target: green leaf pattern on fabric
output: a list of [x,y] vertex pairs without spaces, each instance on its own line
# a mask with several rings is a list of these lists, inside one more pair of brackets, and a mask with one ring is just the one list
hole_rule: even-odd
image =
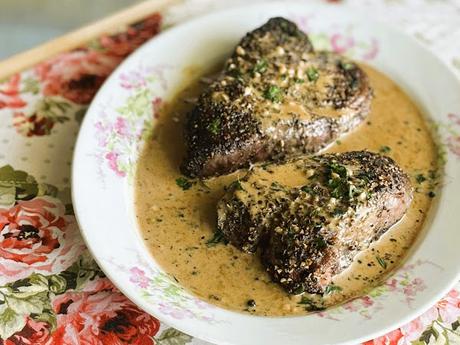
[[20,330],[25,326],[26,322],[26,316],[18,314],[11,308],[7,306],[9,305],[5,303],[0,305],[0,339],[7,339],[16,332]]
[[16,332],[20,331],[25,326],[25,321],[28,316],[35,320],[43,321],[48,323],[53,330],[56,326],[56,316],[53,310],[50,302],[52,297],[64,293],[70,289],[81,290],[89,281],[100,277],[104,277],[104,275],[90,255],[86,254],[81,256],[71,267],[61,273],[47,276],[35,273],[24,279],[0,287],[0,339],[6,339]]
[[190,343],[192,341],[192,337],[173,328],[169,328],[164,331],[163,331],[159,337],[155,338],[156,342],[157,345],[182,345]]

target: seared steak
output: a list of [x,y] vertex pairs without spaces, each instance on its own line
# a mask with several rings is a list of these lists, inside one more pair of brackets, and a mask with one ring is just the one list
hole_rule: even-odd
[[281,161],[287,158],[314,153],[333,141],[339,136],[358,125],[369,112],[372,91],[365,73],[353,62],[341,56],[327,52],[315,52],[306,34],[299,30],[295,24],[283,18],[273,18],[261,27],[247,34],[241,41],[227,62],[221,75],[205,90],[188,116],[185,132],[187,151],[181,169],[184,174],[191,177],[206,177],[228,173],[256,162],[269,161]]
[[391,158],[364,151],[357,151],[337,154],[325,154],[297,160],[284,165],[253,168],[244,179],[234,182],[218,205],[218,228],[230,243],[246,252],[253,253],[259,248],[262,262],[274,280],[280,283],[289,293],[322,293],[333,277],[349,266],[357,253],[367,248],[394,224],[403,217],[412,199],[412,188],[408,177]]

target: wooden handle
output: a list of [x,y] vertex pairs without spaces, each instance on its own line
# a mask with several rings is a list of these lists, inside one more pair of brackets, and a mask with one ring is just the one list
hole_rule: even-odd
[[117,28],[125,26],[141,20],[154,12],[159,11],[175,3],[179,2],[179,0],[148,0],[118,12],[112,15],[98,21],[76,30],[21,53],[15,55],[0,62],[0,79],[3,79],[11,75],[22,71],[50,57],[65,51],[74,49],[83,45],[92,39]]

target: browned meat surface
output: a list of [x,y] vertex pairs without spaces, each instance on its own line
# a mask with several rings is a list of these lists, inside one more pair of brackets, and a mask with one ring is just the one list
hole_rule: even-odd
[[252,253],[260,249],[261,260],[275,282],[279,282],[289,293],[322,293],[333,277],[349,266],[357,253],[367,248],[394,224],[403,217],[412,199],[412,188],[408,177],[391,158],[364,151],[336,154],[327,154],[301,159],[279,166],[256,167],[242,180],[234,182],[218,205],[218,228],[229,242],[244,251]]
[[188,116],[185,132],[187,151],[181,169],[184,174],[191,177],[206,177],[228,173],[256,162],[269,161],[282,161],[288,158],[316,152],[359,124],[368,115],[372,93],[366,75],[355,63],[343,57],[327,52],[315,52],[306,34],[299,30],[295,24],[283,18],[273,18],[261,27],[247,34],[241,41],[227,62],[220,76],[205,90]]

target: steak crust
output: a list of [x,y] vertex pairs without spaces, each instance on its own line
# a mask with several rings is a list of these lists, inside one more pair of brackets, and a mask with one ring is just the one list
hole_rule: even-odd
[[[234,182],[217,205],[218,229],[231,244],[248,253],[260,252],[262,262],[273,279],[290,293],[322,293],[333,277],[348,267],[357,253],[365,249],[403,217],[412,200],[412,188],[408,177],[391,158],[366,151],[356,151],[336,154],[325,154],[296,160],[281,166],[253,168],[244,179]],[[272,171],[281,168],[296,172],[291,178],[300,183],[295,186],[286,186],[273,178]]]
[[279,162],[293,157],[315,153],[358,125],[369,113],[372,91],[365,73],[358,65],[344,57],[328,52],[315,52],[309,38],[294,23],[282,18],[272,18],[264,25],[246,35],[240,42],[227,62],[221,74],[205,90],[188,116],[185,128],[186,155],[180,170],[187,176],[204,178],[228,173],[256,162],[271,161]]

